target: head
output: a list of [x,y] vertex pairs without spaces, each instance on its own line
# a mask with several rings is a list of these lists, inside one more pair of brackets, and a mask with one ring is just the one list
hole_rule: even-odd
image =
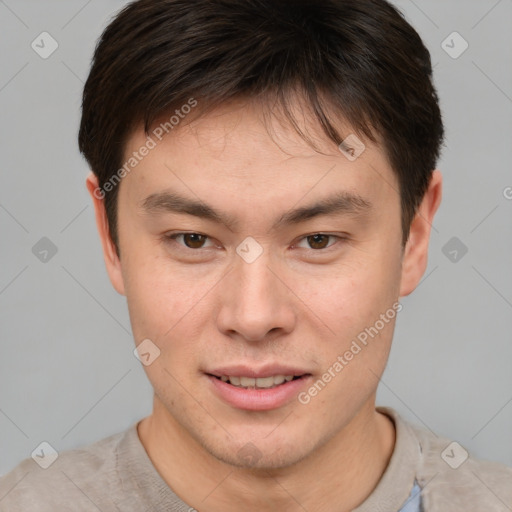
[[[341,431],[373,399],[389,353],[400,297],[412,292],[425,271],[431,221],[441,199],[440,175],[435,169],[444,133],[428,52],[417,33],[391,5],[382,0],[322,0],[315,2],[276,0],[142,0],[131,3],[114,18],[99,41],[84,92],[79,144],[94,174],[88,177],[109,276],[115,288],[126,296],[136,345],[149,338],[161,353],[146,369],[162,414],[214,457],[232,464],[279,468],[301,460]],[[294,398],[242,405],[236,393],[222,391],[222,375],[275,375],[294,372]],[[245,447],[255,445],[258,457],[243,457]]]

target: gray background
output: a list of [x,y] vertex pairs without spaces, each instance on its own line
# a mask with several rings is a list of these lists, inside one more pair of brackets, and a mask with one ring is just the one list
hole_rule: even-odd
[[[151,411],[151,388],[135,356],[125,300],[112,289],[105,272],[90,201],[83,182],[89,170],[77,150],[80,98],[96,39],[109,19],[126,2],[110,0],[28,1],[0,0],[0,112],[1,173],[0,204],[1,247],[0,284],[0,474],[6,473],[45,439],[59,451],[87,444],[125,428]],[[512,199],[512,172],[512,60],[512,0],[440,1],[403,0],[396,2],[423,37],[431,51],[447,130],[447,140],[440,166],[444,175],[444,200],[434,224],[428,270],[416,293],[404,299],[389,363],[379,388],[378,403],[394,407],[406,418],[456,440],[476,455],[512,465],[512,270]],[[30,46],[42,31],[48,31],[60,46],[48,59],[42,59]],[[446,53],[441,43],[455,30],[469,43],[469,48],[456,60]],[[42,237],[48,237],[59,251],[42,263],[31,250]],[[461,48],[459,39],[447,39],[453,53]],[[458,246],[443,248],[453,236],[459,238]],[[469,250],[462,258],[461,243]]]

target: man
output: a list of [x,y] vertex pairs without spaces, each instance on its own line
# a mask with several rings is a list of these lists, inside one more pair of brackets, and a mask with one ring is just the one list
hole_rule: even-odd
[[27,459],[1,480],[0,510],[202,511],[506,511],[512,506],[512,470],[494,463],[461,458],[462,447],[401,419],[392,408],[375,408],[376,389],[387,362],[401,297],[412,293],[425,272],[431,223],[441,201],[441,174],[435,168],[444,134],[428,52],[414,29],[385,0],[321,0],[314,2],[271,0],[141,0],[128,5],[107,27],[97,47],[84,92],[79,143],[92,171],[86,182],[93,201],[108,274],[115,289],[126,296],[138,355],[155,391],[153,413],[122,432],[80,450],[65,452],[45,471]]

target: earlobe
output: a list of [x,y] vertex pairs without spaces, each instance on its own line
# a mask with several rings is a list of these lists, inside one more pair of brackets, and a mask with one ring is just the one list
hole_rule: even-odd
[[99,186],[98,178],[91,171],[86,180],[86,185],[94,205],[96,223],[102,246],[105,263],[108,275],[112,284],[118,293],[125,295],[125,290],[120,259],[117,253],[115,245],[111,239],[108,221],[104,204],[104,193]]
[[400,297],[408,295],[415,289],[423,276],[427,266],[428,260],[428,250],[431,231],[434,216],[441,202],[442,194],[442,176],[439,170],[435,170],[432,175],[428,188],[418,208],[415,216],[411,224],[409,238],[406,244],[402,262],[402,270],[400,292]]

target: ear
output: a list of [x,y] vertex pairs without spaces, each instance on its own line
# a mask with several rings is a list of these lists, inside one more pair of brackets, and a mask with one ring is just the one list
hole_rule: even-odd
[[100,189],[97,177],[91,171],[86,180],[86,185],[93,202],[95,212],[96,224],[102,245],[104,258],[107,272],[109,276],[111,283],[118,293],[124,295],[125,291],[120,259],[117,254],[115,246],[111,238],[104,202],[104,192]]
[[404,250],[401,279],[400,296],[405,296],[410,294],[417,286],[426,269],[428,260],[428,248],[432,224],[434,216],[440,204],[442,196],[442,176],[439,170],[435,170],[432,174],[428,188],[419,206],[415,216],[411,224],[409,237]]

